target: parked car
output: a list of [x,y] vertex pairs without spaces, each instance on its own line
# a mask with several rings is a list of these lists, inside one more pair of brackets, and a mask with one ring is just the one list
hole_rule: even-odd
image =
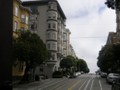
[[120,90],[120,78],[118,79],[117,80],[113,82],[111,89],[112,90]]
[[106,78],[107,77],[107,73],[103,72],[102,71],[100,75],[102,78]]
[[52,77],[55,78],[63,78],[63,73],[60,71],[57,71],[53,72],[53,73]]
[[116,73],[112,73],[108,74],[108,75],[106,79],[107,83],[113,84],[112,83],[120,78],[120,75]]
[[72,73],[69,78],[76,78],[77,76],[77,74],[76,73]]

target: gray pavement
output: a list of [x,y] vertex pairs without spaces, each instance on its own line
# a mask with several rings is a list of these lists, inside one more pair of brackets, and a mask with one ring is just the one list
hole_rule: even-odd
[[64,78],[59,78],[57,79],[53,78],[41,81],[39,81],[27,84],[21,85],[17,85],[13,87],[13,90],[111,90],[111,85],[107,84],[105,79],[95,75],[87,74],[83,74],[85,75],[82,75],[76,78],[70,78],[72,79]]

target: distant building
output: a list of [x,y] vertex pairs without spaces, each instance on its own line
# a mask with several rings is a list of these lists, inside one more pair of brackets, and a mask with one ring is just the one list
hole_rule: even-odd
[[30,16],[30,28],[29,28],[32,32],[37,33],[46,45],[47,49],[51,52],[52,56],[52,58],[43,65],[40,66],[42,67],[38,67],[37,66],[35,74],[40,74],[41,72],[45,73],[48,77],[52,77],[52,73],[55,71],[56,71],[60,68],[59,67],[60,60],[61,60],[63,56],[67,56],[68,55],[69,45],[69,38],[70,32],[67,28],[66,30],[66,17],[64,13],[57,0],[40,0],[36,1],[27,1],[23,2],[23,4],[25,7],[29,7],[29,10],[30,8],[32,12]]
[[116,28],[116,32],[109,32],[109,33],[106,44],[113,44],[120,43],[120,11],[116,9],[116,21],[117,27]]
[[113,32],[109,32],[109,34],[107,40],[106,45],[110,44],[114,44],[118,42],[118,40],[117,33]]
[[77,58],[76,54],[71,44],[68,46],[70,46],[69,51],[69,55],[74,56],[72,57]]
[[116,10],[116,18],[117,28],[116,29],[117,37],[119,40],[120,43],[120,10]]
[[65,29],[63,33],[63,57],[65,57],[69,55],[69,51],[70,47],[69,44],[70,46],[70,35],[71,33],[69,29]]

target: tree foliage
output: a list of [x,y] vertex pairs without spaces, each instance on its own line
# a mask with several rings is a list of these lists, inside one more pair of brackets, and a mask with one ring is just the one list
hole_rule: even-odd
[[26,63],[26,67],[24,77],[23,75],[23,80],[26,81],[28,81],[28,75],[27,75],[31,67],[32,69],[33,67],[33,71],[34,70],[36,66],[42,64],[44,61],[49,59],[50,58],[50,54],[46,48],[46,46],[37,34],[33,33],[32,33],[29,31],[23,31],[25,32],[21,31],[23,32],[17,32],[16,38],[15,36],[13,39],[13,53],[14,59],[13,63],[15,60],[24,61]]
[[70,68],[76,65],[76,61],[74,57],[70,56],[66,56],[68,57],[62,59],[60,63],[60,67],[63,68],[69,69]]
[[120,49],[120,44],[112,44],[110,45],[105,45],[101,50],[99,53],[98,60],[97,64],[101,71],[108,72],[117,72],[118,68],[119,70],[120,60],[119,56],[120,54],[119,55]]
[[28,31],[23,31],[25,32],[19,32],[18,37],[16,38],[14,38],[13,45],[13,50],[14,60],[18,59],[18,60],[27,62],[31,62],[33,64],[40,64],[45,60],[49,59],[50,55],[50,54],[47,50],[45,45],[38,35],[34,33],[32,33]]
[[90,72],[89,71],[88,65],[87,65],[86,61],[82,59],[78,59],[77,64],[77,69],[78,71],[82,71],[86,73]]
[[116,9],[120,10],[120,0],[106,0],[105,4],[106,4],[108,8],[115,9]]

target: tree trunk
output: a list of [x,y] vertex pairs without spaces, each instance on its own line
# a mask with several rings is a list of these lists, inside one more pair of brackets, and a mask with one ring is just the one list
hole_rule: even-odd
[[30,70],[29,72],[30,66],[28,63],[26,63],[26,67],[23,78],[22,77],[21,83],[24,83],[29,82],[29,78]]

